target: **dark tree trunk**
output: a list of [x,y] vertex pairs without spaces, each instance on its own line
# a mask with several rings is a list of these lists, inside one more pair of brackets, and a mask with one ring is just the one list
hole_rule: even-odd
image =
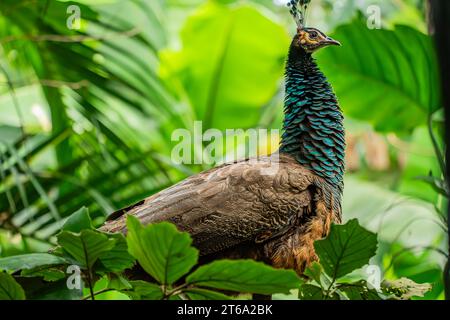
[[[430,4],[431,13],[430,18],[431,30],[434,30],[435,43],[438,55],[441,75],[442,99],[445,112],[445,124],[446,146],[450,145],[450,0],[430,0],[429,4]],[[444,271],[444,276],[445,294],[446,300],[450,300],[450,254],[448,255]],[[450,252],[450,206],[449,204],[447,215],[447,224],[449,235],[449,254]],[[447,164],[446,181],[450,182],[450,166]],[[446,147],[446,159],[450,159],[450,148]]]

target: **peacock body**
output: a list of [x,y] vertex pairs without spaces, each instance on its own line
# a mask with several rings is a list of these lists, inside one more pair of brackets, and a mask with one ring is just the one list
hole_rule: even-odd
[[286,68],[286,86],[284,130],[279,153],[253,160],[249,159],[219,166],[188,178],[132,206],[114,213],[101,229],[110,232],[126,232],[126,214],[135,215],[145,224],[167,221],[174,223],[180,230],[189,232],[200,253],[202,263],[219,258],[249,258],[265,262],[279,268],[291,268],[302,274],[306,266],[317,258],[314,251],[314,241],[327,235],[333,221],[340,222],[343,184],[345,142],[344,138],[343,117],[332,89],[312,57],[312,53],[325,46],[339,44],[316,29],[303,27],[303,10],[309,1],[292,0],[291,10],[297,22],[298,30],[290,47]]

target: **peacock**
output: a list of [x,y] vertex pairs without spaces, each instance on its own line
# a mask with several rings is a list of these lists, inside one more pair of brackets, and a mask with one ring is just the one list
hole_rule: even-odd
[[224,164],[192,176],[129,207],[113,213],[101,228],[105,232],[126,232],[126,215],[134,215],[144,224],[167,221],[176,225],[179,230],[189,232],[200,253],[200,264],[219,258],[238,259],[254,259],[276,267],[294,269],[300,276],[311,262],[318,259],[315,253],[313,243],[327,235],[333,222],[341,223],[341,203],[343,186],[345,142],[342,112],[331,86],[313,58],[313,53],[322,48],[341,44],[315,28],[305,26],[305,13],[310,0],[291,0],[288,5],[297,25],[297,31],[290,46],[286,64],[285,79],[285,94],[283,132],[279,151],[271,155],[258,158],[256,162],[250,159]]

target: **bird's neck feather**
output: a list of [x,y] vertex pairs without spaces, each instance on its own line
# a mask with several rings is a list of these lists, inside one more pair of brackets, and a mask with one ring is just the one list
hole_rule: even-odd
[[308,168],[331,184],[336,185],[341,189],[343,184],[345,142],[343,122],[343,116],[332,88],[311,55],[293,43],[291,46],[287,62],[285,78],[286,77],[285,115],[283,125],[283,133],[280,150],[282,152],[290,154],[296,158],[298,162]]

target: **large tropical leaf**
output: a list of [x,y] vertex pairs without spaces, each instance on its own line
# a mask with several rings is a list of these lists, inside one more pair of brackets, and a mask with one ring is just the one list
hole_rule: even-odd
[[374,29],[370,31],[365,23],[358,19],[349,24],[341,26],[331,35],[342,43],[342,47],[327,48],[318,53],[319,64],[336,91],[341,106],[346,114],[352,117],[370,122],[379,130],[384,131],[407,132],[422,124],[426,123],[429,113],[441,107],[439,87],[433,84],[438,83],[438,75],[435,51],[430,37],[414,29],[404,26],[396,26],[395,30]]
[[[246,6],[229,6],[211,2],[199,8],[197,12],[188,19],[181,32],[182,48],[179,52],[166,51],[162,56],[162,72],[165,78],[174,88],[181,87],[185,92],[196,113],[196,118],[204,121],[204,129],[213,128],[225,129],[230,128],[245,128],[257,125],[262,107],[268,103],[277,90],[279,81],[283,73],[283,66],[290,39],[283,28],[254,7]],[[236,117],[240,114],[246,117]]]

